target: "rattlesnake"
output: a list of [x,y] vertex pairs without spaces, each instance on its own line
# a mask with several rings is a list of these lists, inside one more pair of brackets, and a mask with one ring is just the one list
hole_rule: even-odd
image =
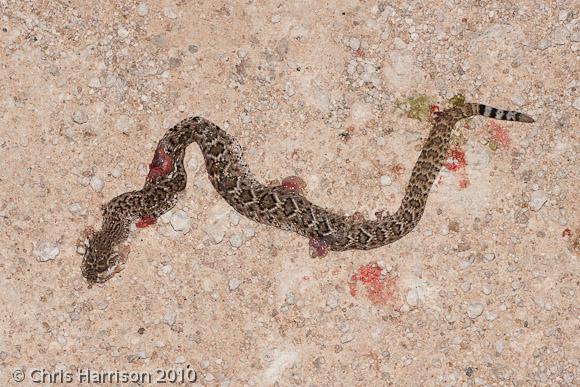
[[243,159],[241,149],[236,140],[214,124],[201,117],[187,118],[168,130],[158,144],[144,187],[138,191],[126,192],[116,197],[103,207],[102,228],[88,237],[82,264],[82,274],[90,284],[105,282],[121,269],[124,259],[118,247],[128,237],[131,224],[139,220],[138,226],[144,226],[152,223],[176,204],[178,193],[186,188],[186,173],[183,162],[186,149],[191,142],[196,142],[202,151],[210,181],[221,196],[239,213],[255,221],[285,230],[293,231],[314,241],[312,245],[330,250],[373,249],[396,241],[411,231],[418,223],[424,211],[430,189],[446,157],[450,143],[452,129],[459,120],[469,117],[479,115],[496,119],[532,123],[534,119],[522,113],[501,110],[481,104],[465,103],[439,113],[434,119],[434,123],[413,169],[400,206],[396,212],[376,220],[361,220],[356,217],[340,215],[312,203],[299,193],[282,186],[265,186],[253,177]]

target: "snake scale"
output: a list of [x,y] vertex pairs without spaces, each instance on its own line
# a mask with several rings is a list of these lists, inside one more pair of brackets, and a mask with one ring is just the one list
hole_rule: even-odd
[[193,142],[198,144],[204,157],[209,179],[219,194],[239,213],[255,221],[282,229],[292,231],[309,238],[329,250],[372,249],[394,242],[409,233],[418,223],[424,211],[430,189],[441,168],[449,149],[452,129],[459,120],[478,115],[496,119],[532,123],[533,119],[525,114],[497,109],[483,104],[467,103],[440,112],[434,119],[433,125],[413,169],[400,206],[395,213],[386,215],[376,220],[362,220],[356,217],[341,215],[314,204],[300,194],[282,186],[266,186],[254,178],[243,159],[241,148],[236,140],[216,125],[201,117],[187,118],[168,130],[158,144],[144,187],[140,190],[123,193],[103,206],[101,229],[88,237],[82,263],[82,273],[89,284],[105,282],[121,269],[125,259],[118,246],[129,237],[131,223],[138,221],[138,227],[150,224],[177,204],[177,193],[185,189],[187,179],[184,163],[185,149]]

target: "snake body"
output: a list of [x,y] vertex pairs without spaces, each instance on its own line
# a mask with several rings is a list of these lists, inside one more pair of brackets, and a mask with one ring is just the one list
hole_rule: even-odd
[[241,148],[235,139],[216,125],[201,117],[187,118],[168,130],[158,145],[144,186],[141,190],[124,193],[116,197],[103,207],[102,228],[89,237],[82,263],[82,274],[90,284],[105,282],[118,271],[123,260],[118,247],[128,237],[131,224],[140,219],[147,224],[171,209],[177,203],[177,194],[186,188],[187,177],[183,162],[186,149],[193,141],[198,144],[204,157],[209,179],[219,194],[239,213],[255,221],[282,229],[292,231],[316,241],[330,250],[372,249],[394,242],[409,233],[418,223],[424,211],[431,186],[439,172],[449,149],[452,129],[459,120],[478,115],[507,121],[534,122],[532,118],[524,114],[512,111],[506,111],[475,103],[465,103],[439,113],[434,119],[434,123],[413,169],[400,206],[396,212],[375,220],[360,220],[355,217],[341,215],[312,203],[305,197],[282,186],[266,186],[253,177],[243,158]]

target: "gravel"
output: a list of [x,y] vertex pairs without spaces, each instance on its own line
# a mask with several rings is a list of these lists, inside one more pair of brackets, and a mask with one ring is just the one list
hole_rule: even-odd
[[163,322],[168,325],[171,326],[175,324],[177,315],[176,311],[174,309],[168,308],[165,313],[163,317]]
[[181,232],[185,234],[189,232],[191,227],[191,220],[189,216],[185,211],[181,210],[176,210],[172,215],[170,221],[172,228],[176,231]]
[[104,185],[103,180],[96,176],[92,176],[90,180],[90,187],[96,192],[101,192],[103,188]]
[[540,190],[532,192],[531,197],[529,203],[529,208],[534,211],[539,211],[547,201],[547,196],[545,192]]
[[88,122],[88,116],[86,112],[82,110],[77,110],[72,113],[72,119],[75,123],[79,124],[83,124],[87,122]]
[[390,176],[386,175],[382,175],[380,178],[380,185],[383,186],[389,186],[392,184],[392,180]]
[[136,9],[139,16],[143,17],[147,15],[149,11],[148,5],[144,3],[140,3],[137,7]]
[[468,305],[467,310],[467,314],[469,318],[474,319],[478,317],[483,313],[484,309],[484,305],[481,303],[472,303]]
[[43,262],[50,261],[48,260],[53,260],[59,255],[60,251],[58,245],[54,243],[46,241],[39,241],[34,243],[33,244],[33,249],[32,254],[36,257],[38,261]]
[[242,246],[243,241],[241,235],[237,234],[234,234],[230,236],[229,241],[231,246],[235,248],[238,248]]
[[228,287],[230,291],[232,291],[237,290],[241,283],[241,281],[236,278],[233,278],[228,281]]

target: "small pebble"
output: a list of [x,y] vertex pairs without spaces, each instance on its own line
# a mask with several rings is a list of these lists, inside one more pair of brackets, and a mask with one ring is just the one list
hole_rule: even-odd
[[99,177],[95,176],[92,176],[94,177],[91,177],[90,184],[91,188],[96,192],[101,192],[103,188],[104,183],[103,182]]
[[416,289],[410,289],[407,293],[406,297],[406,301],[409,306],[413,306],[413,307],[417,306],[418,302],[418,293]]
[[580,110],[580,96],[578,97],[576,97],[573,103],[573,107],[577,110]]
[[338,305],[338,298],[333,294],[332,294],[327,297],[326,304],[330,309],[335,309]]
[[173,213],[171,217],[170,221],[172,228],[176,231],[183,232],[184,234],[190,232],[191,222],[189,215],[185,211],[179,210]]
[[462,283],[461,287],[464,293],[465,292],[469,292],[471,289],[471,283],[466,281]]
[[46,241],[39,241],[33,244],[33,249],[32,254],[36,257],[39,262],[45,262],[50,260],[54,260],[58,255],[60,251],[58,245],[54,243]]
[[354,338],[352,333],[351,332],[347,332],[343,334],[340,339],[341,343],[344,344],[349,342],[353,340]]
[[240,220],[240,217],[239,213],[234,210],[232,210],[231,212],[230,210],[229,217],[230,223],[235,226],[239,224]]
[[276,14],[271,17],[271,22],[275,24],[280,22],[281,18],[281,16],[277,14]]
[[166,7],[163,11],[164,16],[170,19],[175,19],[177,18],[177,14],[175,12],[172,8]]
[[467,312],[469,318],[474,319],[478,317],[482,314],[484,309],[484,305],[481,303],[473,303],[468,305]]
[[117,33],[119,37],[124,38],[128,37],[129,33],[129,31],[125,28],[121,26],[121,27],[118,28]]
[[91,77],[88,81],[88,86],[96,89],[101,87],[101,85],[100,81],[98,77]]
[[235,248],[237,248],[241,247],[242,243],[242,239],[241,235],[237,234],[233,234],[230,238],[229,241],[231,246]]
[[485,315],[485,319],[488,321],[493,321],[497,318],[497,314],[494,312],[490,311],[486,311]]
[[171,309],[167,309],[163,317],[163,319],[164,323],[170,326],[174,325],[176,321],[177,314],[175,310]]
[[547,197],[545,193],[545,192],[539,190],[537,191],[532,192],[531,197],[529,204],[530,209],[534,211],[539,211],[547,201]]
[[515,96],[512,96],[511,100],[515,105],[522,106],[525,104],[525,100],[522,96],[518,95],[513,95]]
[[502,353],[504,349],[504,345],[502,340],[497,340],[495,343],[495,349],[498,354],[500,354]]
[[87,122],[88,120],[88,115],[83,111],[75,111],[74,113],[73,111],[72,117],[73,121],[78,124],[83,124]]
[[177,364],[182,364],[186,362],[186,360],[184,356],[180,355],[176,357],[175,362]]
[[380,177],[380,182],[381,186],[389,186],[392,184],[392,180],[390,176],[386,175],[384,175]]
[[147,15],[149,10],[147,4],[144,3],[140,3],[137,7],[137,14],[142,17],[143,17]]
[[120,167],[118,166],[111,171],[111,176],[115,178],[119,178],[121,176],[122,172]]
[[234,291],[235,290],[240,286],[241,282],[237,278],[233,278],[228,281],[228,286],[230,291]]
[[518,290],[521,286],[521,285],[520,281],[516,280],[513,280],[511,284],[512,288],[514,291]]
[[359,39],[355,37],[351,37],[349,41],[349,47],[354,51],[358,50],[360,48],[360,44],[361,44]]
[[485,254],[484,255],[484,259],[485,261],[490,262],[494,260],[495,258],[495,254],[493,253],[487,253]]

